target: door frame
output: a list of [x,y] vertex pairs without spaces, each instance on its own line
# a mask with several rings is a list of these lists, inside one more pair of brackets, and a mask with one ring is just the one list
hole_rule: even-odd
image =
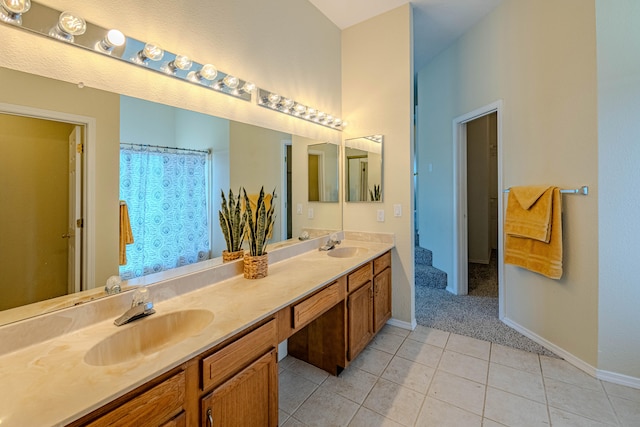
[[89,286],[95,284],[95,249],[96,242],[95,213],[96,193],[95,189],[96,173],[96,119],[91,117],[19,105],[0,103],[0,113],[68,123],[82,127],[83,131],[84,150],[82,162],[83,172],[82,206],[83,215],[82,262],[82,290],[89,289]]
[[[287,187],[287,146],[292,146],[292,139],[281,139],[281,187],[281,195],[280,207],[281,217],[281,226],[280,237],[282,241],[288,240],[287,231],[287,210],[293,208],[287,204],[288,196],[288,192],[292,190]],[[288,160],[292,163],[292,158]],[[293,151],[291,156],[293,158]]]
[[467,136],[466,127],[467,123],[477,118],[496,112],[497,116],[497,182],[499,195],[498,200],[498,254],[499,319],[504,319],[504,275],[503,250],[504,246],[503,227],[503,216],[502,177],[502,131],[503,101],[499,100],[457,117],[453,121],[453,187],[454,239],[453,275],[451,283],[447,288],[451,293],[458,295],[468,295],[468,240],[467,207]]

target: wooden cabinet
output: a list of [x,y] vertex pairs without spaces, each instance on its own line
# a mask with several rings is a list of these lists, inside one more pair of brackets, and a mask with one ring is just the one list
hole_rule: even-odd
[[391,287],[392,277],[390,252],[387,253],[378,258],[374,262],[373,296],[373,313],[374,333],[376,333],[384,326],[391,316],[391,295],[392,291]]
[[373,308],[372,301],[373,295],[372,282],[369,280],[362,286],[350,294],[347,298],[348,326],[348,360],[351,361],[362,351],[373,337]]

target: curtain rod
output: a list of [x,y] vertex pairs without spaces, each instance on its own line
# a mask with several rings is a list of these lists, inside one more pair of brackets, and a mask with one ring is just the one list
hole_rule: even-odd
[[[573,194],[588,195],[589,191],[589,190],[588,186],[581,186],[583,187],[572,189],[560,189],[560,193],[567,194]],[[511,188],[508,188],[503,191],[505,193],[509,193],[510,189]]]
[[144,144],[121,143],[120,143],[121,146],[125,145],[127,146],[145,148],[164,150],[172,150],[192,152],[211,154],[210,150],[201,150],[182,148],[175,147],[159,146]]

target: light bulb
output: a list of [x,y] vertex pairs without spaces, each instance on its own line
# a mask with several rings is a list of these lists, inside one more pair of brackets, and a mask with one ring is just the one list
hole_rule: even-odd
[[327,124],[329,124],[333,123],[334,119],[335,118],[331,115],[327,115],[325,120]]
[[116,29],[110,29],[104,39],[99,42],[95,47],[99,50],[108,53],[112,51],[114,47],[118,47],[125,44],[126,38],[122,32]]
[[333,122],[333,125],[337,127],[341,126],[343,123],[341,119],[339,118],[335,118]]
[[280,95],[279,95],[275,93],[270,93],[268,96],[268,101],[272,104],[277,104],[280,100],[281,99]]
[[224,77],[223,81],[224,85],[230,88],[231,89],[235,89],[238,87],[239,83],[239,79],[236,77],[229,75],[228,75]]
[[245,82],[241,90],[244,92],[249,93],[255,91],[256,87],[257,86],[253,83],[249,82]]
[[64,41],[73,42],[75,37],[84,34],[87,28],[86,21],[82,18],[70,12],[65,11],[60,14],[56,25],[50,30],[49,35],[53,37]]
[[317,115],[317,120],[321,122],[325,120],[326,116],[327,115],[323,112],[318,112]]
[[282,103],[282,104],[285,109],[289,109],[292,108],[295,102],[291,99],[287,98],[285,98]]
[[191,59],[186,56],[181,55],[177,55],[173,62],[174,65],[179,69],[184,70],[188,70],[192,67],[192,63]]
[[300,104],[296,104],[294,108],[296,114],[301,115],[305,114],[305,113],[307,109],[304,105]]
[[164,55],[164,50],[158,45],[154,43],[146,43],[142,52],[142,56],[146,59],[152,60],[153,61],[157,61],[161,59]]
[[213,80],[217,75],[217,69],[211,64],[204,64],[199,73],[202,77],[209,80]]
[[30,0],[2,0],[0,3],[0,20],[9,23],[20,25],[22,24],[22,17],[21,15],[29,10],[31,6]]
[[307,117],[312,118],[316,116],[317,112],[314,108],[307,108]]

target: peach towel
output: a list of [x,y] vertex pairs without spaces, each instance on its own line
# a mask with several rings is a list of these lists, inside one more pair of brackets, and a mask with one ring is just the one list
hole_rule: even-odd
[[126,254],[126,245],[134,243],[134,240],[130,224],[128,209],[126,202],[120,200],[119,215],[119,265],[126,265],[127,261]]
[[562,275],[562,258],[563,254],[562,239],[562,224],[561,195],[558,187],[515,187],[510,189],[507,210],[505,220],[505,249],[504,262],[519,266],[553,279],[560,279]]

